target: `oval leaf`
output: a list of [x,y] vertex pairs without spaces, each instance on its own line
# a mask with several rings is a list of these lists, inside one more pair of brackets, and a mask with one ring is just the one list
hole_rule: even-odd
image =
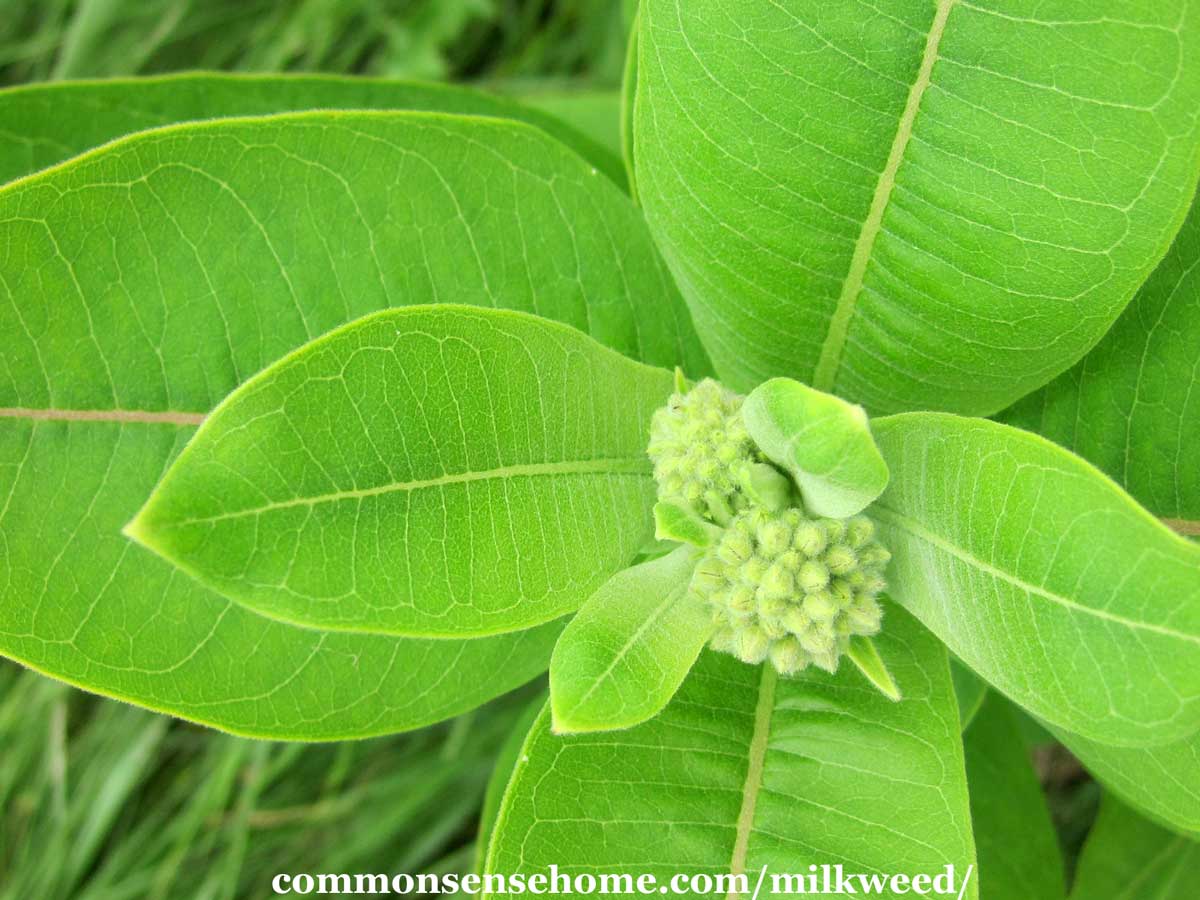
[[695,662],[715,627],[708,606],[689,590],[692,573],[700,554],[691,546],[680,546],[668,555],[617,573],[593,594],[567,626],[555,648],[550,665],[550,700],[553,730],[558,734],[627,728],[652,718],[670,701]]
[[990,693],[964,735],[965,758],[981,888],[986,900],[1062,900],[1066,892],[1063,860],[1050,814],[1025,744],[1005,699]]
[[846,519],[861,512],[883,492],[888,482],[888,469],[872,437],[866,414],[862,408],[787,378],[776,378],[768,381],[753,390],[744,401],[742,412],[748,434],[767,458],[790,474],[800,490],[805,508],[815,516]]
[[1164,253],[1196,187],[1200,116],[1200,9],[1183,0],[1131,4],[1126,0],[1041,4],[1033,11],[995,3],[936,2],[888,4],[886,16],[862,5],[756,0],[733,7],[725,0],[646,0],[641,6],[635,157],[639,199],[690,304],[721,376],[733,389],[747,390],[768,377],[786,375],[865,405],[873,415],[917,408],[983,414],[1002,408],[1070,366],[1102,336]]
[[[7,255],[0,320],[0,494],[0,652],[49,675],[98,692],[238,733],[308,740],[349,738],[413,728],[477,705],[544,671],[559,626],[479,641],[394,639],[296,629],[255,615],[194,582],[120,534],[208,411],[241,380],[320,332],[383,306],[452,297],[529,309],[579,325],[627,354],[674,366],[694,340],[637,214],[614,187],[541,132],[514,124],[409,113],[308,113],[267,119],[177,126],[126,139],[0,190],[0,229]],[[521,235],[536,233],[544,255],[532,253]]]
[[37,83],[0,90],[0,183],[41,169],[117,138],[152,127],[223,117],[257,115],[314,109],[419,110],[507,118],[532,124],[569,147],[620,185],[626,182],[619,157],[555,116],[507,99],[464,87],[393,80],[323,75],[269,75],[222,73],[181,73],[163,76],[99,81]]
[[875,435],[893,476],[890,487],[871,510],[881,527],[881,540],[895,555],[889,574],[889,594],[924,622],[977,673],[1039,717],[1102,742],[1127,745],[1163,743],[1200,729],[1200,549],[1170,532],[1092,466],[1043,439],[998,423],[916,412],[873,421]]
[[1200,839],[1200,732],[1171,743],[1142,748],[1116,747],[1100,743],[1054,727],[1053,735],[1069,748],[1094,777],[1126,802],[1174,830]]
[[1196,878],[1200,868],[1200,841],[1187,839],[1167,832],[1107,794],[1081,853],[1071,896],[1072,900],[1128,900],[1133,897],[1157,900],[1193,900],[1196,894]]
[[573,329],[525,314],[447,305],[379,312],[312,342],[246,383],[209,417],[126,532],[223,595],[266,615],[303,626],[418,636],[476,636],[529,628],[575,610],[610,575],[626,565],[650,536],[655,489],[644,447],[651,414],[671,393],[672,373],[632,362]]
[[[849,873],[943,874],[954,865],[954,894],[975,862],[957,713],[944,648],[904,611],[890,605],[878,648],[906,698],[897,704],[880,694],[853,666],[843,666],[836,676],[810,672],[792,679],[777,678],[770,668],[748,666],[727,655],[705,652],[675,698],[655,719],[627,731],[565,737],[552,734],[548,709],[530,733],[503,801],[487,859],[487,872],[508,874],[540,872],[553,862],[565,873],[648,873],[665,885],[675,874],[748,874],[747,897],[763,865],[773,874],[806,873],[810,864],[843,865]],[[976,898],[976,880],[970,877],[961,897]],[[762,892],[789,893],[786,884],[775,890],[769,880]]]
[[1197,349],[1200,345],[1200,205],[1195,204],[1171,249],[1107,336],[1076,367],[1004,413],[1005,422],[1039,433],[1083,456],[1123,486],[1135,498],[1182,535],[1200,536],[1200,394],[1194,389],[1197,379]]

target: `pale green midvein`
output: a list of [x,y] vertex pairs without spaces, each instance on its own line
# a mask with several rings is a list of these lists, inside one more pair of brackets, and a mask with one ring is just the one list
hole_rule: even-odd
[[[735,841],[731,857],[730,870],[734,876],[745,874],[749,838],[753,828],[757,799],[761,789],[771,720],[774,709],[774,697],[777,680],[776,671],[772,665],[762,665],[762,675],[759,685],[754,724],[748,756],[748,766],[742,792],[742,802],[737,822]],[[732,889],[728,895],[728,900],[735,900],[741,895]]]
[[956,0],[939,0],[926,42],[917,76],[910,89],[885,166],[880,175],[868,213],[857,240],[851,260],[812,379],[812,386],[825,391],[832,391],[845,344],[849,326],[861,291],[874,244],[882,227],[882,219],[894,187],[897,173],[912,133],[921,100],[930,83],[933,67],[938,57],[938,49],[949,14]]
[[[277,510],[345,500],[356,500],[395,492],[410,491],[494,479],[582,474],[596,474],[650,476],[651,468],[648,459],[628,458],[521,464],[492,469],[449,474],[427,479],[388,483],[370,488],[345,490],[269,503],[259,506],[205,517],[189,518],[157,523],[155,527],[175,527],[226,520]],[[141,515],[128,528],[136,531]]]
[[1120,624],[1133,629],[1151,632],[1200,645],[1200,637],[1151,623],[1137,621],[1100,609],[1086,606],[1026,581],[1011,573],[1002,570],[974,556],[931,531],[917,521],[876,504],[872,509],[872,515],[953,556],[964,563],[1032,595],[1091,616]]

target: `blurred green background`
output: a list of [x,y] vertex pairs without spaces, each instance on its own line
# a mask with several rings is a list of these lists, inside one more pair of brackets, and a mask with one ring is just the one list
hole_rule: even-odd
[[0,51],[0,83],[13,84],[36,80],[104,77],[199,69],[268,72],[330,72],[406,78],[465,80],[566,80],[592,87],[614,87],[619,83],[625,42],[621,0],[231,0],[0,0],[0,18],[6,33]]
[[[73,690],[0,659],[0,900],[114,900],[173,897],[225,898],[270,896],[270,877],[279,872],[424,872],[472,870],[480,811],[497,752],[541,686],[535,685],[456,720],[407,735],[335,745],[279,744],[238,739]],[[0,87],[47,80],[117,77],[200,69],[253,72],[317,72],[467,82],[514,94],[565,118],[610,146],[615,145],[627,17],[617,0],[10,0],[0,0]]]

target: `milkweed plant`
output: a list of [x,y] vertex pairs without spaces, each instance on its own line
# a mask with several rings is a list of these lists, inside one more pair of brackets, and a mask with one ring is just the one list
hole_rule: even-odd
[[1061,742],[1105,789],[1104,805],[1078,865],[1075,896],[1115,897],[1124,877],[1177,898],[1200,828],[1200,214],[1190,210],[1200,169],[1200,8],[1183,0],[1016,3],[928,0],[890,5],[644,0],[630,34],[618,154],[565,122],[516,102],[465,89],[347,78],[195,75],[24,86],[0,92],[0,652],[81,688],[246,736],[340,741],[415,728],[465,712],[548,671],[548,698],[502,759],[480,837],[484,872],[806,873],[826,864],[861,873],[972,873],[960,897],[1064,897],[1064,867],[1026,742]]

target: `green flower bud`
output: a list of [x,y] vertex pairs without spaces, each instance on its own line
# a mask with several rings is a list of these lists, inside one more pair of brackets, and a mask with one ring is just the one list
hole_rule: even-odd
[[778,672],[785,675],[792,675],[807,667],[809,663],[809,656],[795,636],[787,635],[773,642],[770,649],[769,656],[772,663]]
[[830,572],[835,575],[846,575],[853,571],[857,568],[859,561],[852,548],[845,544],[838,543],[829,547],[824,557],[824,561]]
[[809,557],[817,557],[824,551],[827,545],[825,530],[818,521],[804,521],[796,530],[794,537],[794,544],[797,550]]
[[651,435],[647,450],[652,461],[660,500],[682,503],[709,520],[723,525],[752,504],[742,487],[742,471],[748,465],[760,463],[759,455],[741,420],[740,413],[743,398],[710,379],[705,379],[684,393],[680,383],[666,406],[656,411],[651,421]]
[[808,559],[800,567],[797,581],[804,593],[811,594],[824,589],[830,582],[830,571],[824,563],[816,559]]
[[769,659],[779,672],[788,676],[813,664],[832,673],[854,636],[877,634],[882,614],[876,599],[884,587],[883,567],[890,555],[874,541],[874,527],[863,516],[849,521],[807,518],[800,509],[771,510],[753,505],[737,514],[709,547],[692,580],[692,589],[711,606],[717,629],[710,646],[753,664]]

